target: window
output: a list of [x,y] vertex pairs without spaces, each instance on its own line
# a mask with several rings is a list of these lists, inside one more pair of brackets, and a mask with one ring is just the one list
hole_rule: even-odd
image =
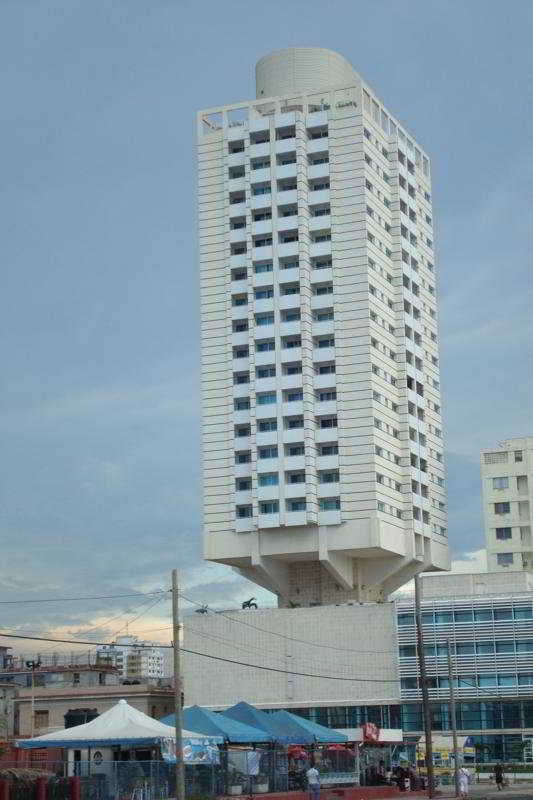
[[522,462],[523,460],[523,451],[521,450],[517,450],[519,451],[514,451],[514,461],[517,462]]
[[400,657],[407,658],[411,658],[416,657],[416,645],[404,645],[399,647],[399,653]]
[[470,655],[474,654],[474,643],[458,643],[456,646],[456,653],[458,656],[463,655]]
[[269,392],[265,393],[257,394],[257,405],[276,404],[276,392]]
[[[49,710],[35,710],[34,715],[35,729],[41,729],[49,727]],[[79,682],[79,675],[77,672],[78,676],[78,684]]]
[[259,459],[263,459],[278,458],[278,446],[271,446],[269,447],[263,447],[258,449],[258,455]]
[[509,477],[495,477],[491,480],[493,485],[492,487],[494,490],[509,489]]
[[493,617],[492,610],[490,609],[474,609],[474,620],[477,622],[488,622],[492,621]]
[[336,469],[332,471],[326,471],[319,473],[319,482],[324,484],[329,483],[339,483],[339,473]]
[[399,627],[411,625],[414,625],[415,621],[414,618],[414,614],[410,613],[399,613],[397,620]]
[[409,690],[417,690],[417,677],[406,677],[401,679],[401,688]]
[[240,451],[235,453],[235,463],[238,464],[251,463],[251,455],[250,451]]
[[339,496],[334,498],[321,498],[319,501],[319,507],[320,511],[340,510],[340,500]]
[[250,408],[250,399],[248,398],[236,398],[234,401],[234,410],[246,410]]
[[252,505],[247,505],[245,506],[236,506],[236,515],[238,519],[251,518],[252,516]]
[[529,620],[533,619],[533,612],[531,607],[524,607],[520,608],[514,608],[514,619],[518,620],[522,620],[526,619]]
[[293,309],[291,310],[282,311],[282,321],[287,322],[300,321],[300,309]]
[[259,507],[260,514],[274,514],[279,512],[279,505],[278,501],[270,501],[266,502],[260,502]]
[[275,295],[272,287],[265,287],[267,288],[255,289],[255,300],[259,300],[271,298]]
[[290,430],[295,429],[304,428],[304,422],[303,417],[295,417],[291,418],[286,418],[286,428]]
[[320,418],[319,422],[320,428],[337,428],[337,417],[335,416],[333,417],[326,417]]
[[286,483],[291,485],[305,483],[306,476],[305,475],[305,471],[301,472],[292,472],[286,474]]
[[492,655],[494,652],[494,642],[476,642],[476,653],[479,655]]
[[337,399],[337,395],[336,390],[329,390],[331,391],[326,391],[318,393],[318,398],[320,402],[333,401]]
[[257,274],[263,273],[272,272],[273,268],[273,267],[272,263],[268,262],[264,262],[266,263],[260,263],[255,265],[254,268],[254,272]]
[[236,491],[247,491],[251,490],[252,483],[250,478],[240,478],[236,480]]
[[275,340],[267,340],[260,342],[256,343],[256,352],[262,352],[271,351],[275,350]]
[[504,527],[502,528],[496,528],[496,540],[506,540],[512,538],[512,527]]
[[292,499],[287,501],[287,511],[292,512],[298,512],[306,510],[306,501],[303,497],[298,499]]
[[454,618],[456,622],[464,623],[465,622],[473,622],[473,611],[464,609],[466,610],[456,610],[454,613]]
[[494,503],[494,513],[498,515],[501,514],[506,514],[510,513],[510,503],[508,501],[504,502]]
[[514,641],[497,641],[496,644],[496,653],[514,653]]
[[294,391],[286,391],[284,398],[285,402],[298,402],[303,400],[303,390],[296,390]]
[[255,321],[257,326],[262,326],[274,324],[274,313],[268,313],[264,314],[255,314]]
[[275,377],[276,373],[276,369],[275,366],[271,366],[267,367],[260,367],[256,368],[256,374],[257,378],[264,378]]
[[267,473],[265,474],[259,474],[258,479],[258,484],[260,487],[273,486],[278,485],[279,481],[278,473]]
[[258,423],[258,430],[261,432],[277,431],[277,419],[269,419],[267,420],[260,420]]
[[288,445],[286,448],[286,455],[290,457],[301,456],[305,455],[305,448],[303,444],[296,444],[294,445]]
[[338,455],[338,444],[326,444],[320,446],[319,451],[319,455],[324,456]]
[[502,608],[498,608],[494,609],[494,621],[507,621],[513,619],[512,609],[509,607],[504,607]]

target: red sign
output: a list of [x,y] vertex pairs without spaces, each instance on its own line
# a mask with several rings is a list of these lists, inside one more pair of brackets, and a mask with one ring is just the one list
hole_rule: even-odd
[[379,740],[379,729],[377,725],[373,723],[366,723],[362,725],[363,737],[363,742],[373,742],[377,743]]

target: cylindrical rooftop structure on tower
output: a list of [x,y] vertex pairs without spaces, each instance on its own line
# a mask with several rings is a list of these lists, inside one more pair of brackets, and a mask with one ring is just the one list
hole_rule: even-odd
[[279,96],[303,92],[318,92],[336,87],[347,87],[360,79],[350,63],[341,55],[328,49],[311,47],[295,47],[272,52],[259,60],[256,65],[256,98]]

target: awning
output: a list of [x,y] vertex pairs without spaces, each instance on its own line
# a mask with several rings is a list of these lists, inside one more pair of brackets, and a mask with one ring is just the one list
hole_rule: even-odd
[[323,743],[348,742],[348,737],[336,730],[318,724],[299,716],[284,710],[274,712],[273,717],[281,722],[287,731],[293,735],[300,736],[300,743],[303,743],[301,736],[312,736],[314,742]]
[[[60,748],[82,748],[121,745],[139,746],[162,743],[166,740],[174,740],[174,733],[168,726],[152,718],[131,706],[123,698],[116,705],[93,720],[87,723],[29,739],[17,740],[17,746],[24,749],[55,747]],[[185,729],[182,733],[184,745],[215,745],[223,742],[222,736],[205,736]]]
[[[188,729],[204,734],[222,737],[224,741],[235,743],[273,742],[272,736],[259,728],[245,724],[222,714],[214,712],[196,705],[184,709],[183,713],[184,723]],[[162,718],[161,722],[170,726],[174,725],[174,714]]]
[[275,714],[265,712],[243,701],[231,707],[222,713],[223,716],[228,717],[232,719],[258,728],[270,736],[272,740],[280,744],[288,745],[309,744],[315,741],[314,737],[310,733],[306,736],[304,732],[295,732],[287,729],[287,725],[276,718]]

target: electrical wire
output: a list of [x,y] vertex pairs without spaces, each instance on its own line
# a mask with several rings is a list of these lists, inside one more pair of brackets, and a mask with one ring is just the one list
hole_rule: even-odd
[[[259,627],[247,622],[228,615],[224,612],[220,612],[207,608],[207,613],[212,613],[218,617],[222,617],[230,621],[276,637],[306,645],[330,650],[334,650],[359,654],[372,654],[393,655],[397,654],[395,650],[369,650],[343,647],[304,640]],[[206,606],[191,599],[182,594],[178,595],[188,602],[201,608],[206,608]]]
[[7,605],[28,604],[50,602],[68,602],[105,599],[114,599],[136,597],[149,597],[161,594],[168,594],[171,590],[166,590],[164,591],[160,591],[144,593],[138,593],[114,595],[88,596],[81,597],[59,598],[24,599],[22,600],[0,600],[0,605]]
[[[360,683],[375,683],[398,684],[398,679],[366,678],[353,678],[342,676],[335,676],[312,673],[307,673],[255,664],[248,663],[209,654],[199,652],[186,648],[179,648],[181,652],[187,653],[209,659],[233,664],[261,670],[298,676],[331,680],[336,680]],[[54,642],[71,644],[100,645],[102,646],[109,643],[78,640],[54,639],[46,637],[38,637],[23,635],[7,634],[0,631],[0,637]],[[138,648],[153,647],[153,645],[145,645],[134,644],[123,646],[128,647],[134,647]],[[162,649],[173,649],[173,645],[156,645]]]

